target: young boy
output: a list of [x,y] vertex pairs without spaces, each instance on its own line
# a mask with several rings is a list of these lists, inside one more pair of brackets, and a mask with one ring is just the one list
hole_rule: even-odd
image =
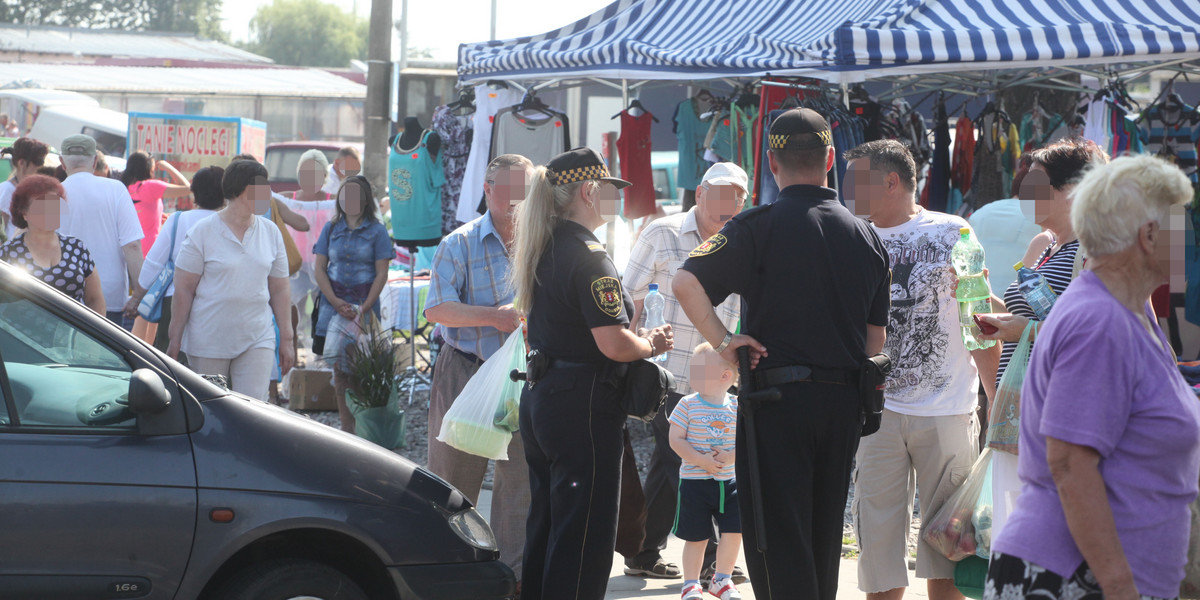
[[702,600],[704,588],[699,579],[707,541],[711,535],[713,519],[717,521],[720,537],[717,553],[716,572],[707,590],[721,600],[741,600],[741,596],[730,577],[742,542],[736,487],[734,454],[737,400],[727,391],[736,381],[736,370],[707,343],[702,343],[694,349],[689,368],[689,382],[695,393],[681,399],[669,417],[670,427],[669,440],[672,448],[681,458],[679,497],[674,534],[686,542],[682,558],[685,581],[681,596],[682,600]]

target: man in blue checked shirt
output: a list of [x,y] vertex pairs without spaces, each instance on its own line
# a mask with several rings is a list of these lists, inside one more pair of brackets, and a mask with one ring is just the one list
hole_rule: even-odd
[[[487,213],[448,234],[435,251],[430,288],[424,313],[427,320],[443,325],[445,343],[435,363],[428,419],[428,468],[453,485],[476,505],[489,459],[459,451],[436,439],[447,410],[484,361],[500,349],[508,334],[520,326],[520,316],[512,307],[513,295],[508,280],[510,268],[509,250],[513,237],[515,207],[525,198],[534,167],[526,157],[508,154],[495,157],[487,167],[484,188]],[[530,490],[529,476],[520,432],[514,433],[507,451],[510,460],[496,461],[491,510],[491,522],[503,561],[511,567],[520,582]]]

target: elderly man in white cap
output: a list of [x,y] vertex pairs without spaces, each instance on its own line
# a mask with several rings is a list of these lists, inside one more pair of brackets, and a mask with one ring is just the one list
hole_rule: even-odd
[[[670,447],[668,439],[669,426],[666,420],[681,397],[692,393],[688,381],[688,365],[692,349],[705,340],[688,319],[672,292],[671,281],[688,254],[722,229],[729,220],[743,209],[748,195],[748,178],[744,170],[734,163],[720,162],[709,168],[696,192],[696,205],[687,211],[653,221],[641,234],[633,248],[624,275],[623,284],[636,302],[632,323],[639,327],[645,297],[651,284],[656,284],[665,301],[664,318],[675,333],[675,350],[668,352],[665,366],[675,377],[676,387],[653,422],[655,446],[645,483],[646,511],[645,539],[640,554],[626,557],[625,574],[664,578],[678,578],[681,574],[678,566],[664,562],[661,555],[675,518],[680,459]],[[727,330],[736,330],[740,314],[740,297],[732,295],[717,308],[717,313]],[[716,543],[710,541],[705,560],[705,576],[711,577],[715,562]],[[745,576],[735,568],[735,583],[745,582]]]
[[62,184],[68,201],[58,233],[80,239],[90,252],[100,279],[106,305],[106,318],[127,330],[132,330],[133,320],[122,315],[129,296],[129,281],[137,281],[144,259],[140,242],[144,234],[128,190],[120,181],[94,175],[98,147],[93,137],[83,134],[75,134],[64,139],[60,146],[62,164],[68,176]]

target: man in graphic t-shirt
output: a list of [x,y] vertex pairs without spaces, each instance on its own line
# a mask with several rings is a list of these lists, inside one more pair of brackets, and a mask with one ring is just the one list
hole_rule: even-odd
[[[897,140],[881,140],[861,145],[844,154],[848,164],[846,197],[857,215],[870,218],[889,253],[892,272],[890,312],[884,351],[894,363],[885,390],[885,408],[880,431],[862,439],[857,452],[853,512],[861,555],[859,561],[859,587],[872,600],[900,599],[908,584],[906,551],[915,482],[919,492],[921,518],[933,515],[962,482],[978,454],[976,442],[979,426],[975,416],[979,379],[976,364],[999,361],[998,347],[969,352],[962,341],[950,254],[967,222],[959,217],[926,210],[916,204],[916,167],[910,151]],[[954,564],[921,539],[918,544],[916,576],[927,580],[930,600],[962,599],[953,582]],[[994,383],[987,381],[984,390],[992,397]]]

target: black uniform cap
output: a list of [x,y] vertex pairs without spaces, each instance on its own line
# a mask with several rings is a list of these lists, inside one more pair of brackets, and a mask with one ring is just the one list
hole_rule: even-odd
[[551,182],[555,185],[564,185],[581,181],[592,180],[599,180],[611,182],[619,189],[631,186],[631,182],[612,177],[600,155],[595,150],[585,147],[579,147],[558,155],[551,159],[547,166],[548,174]]
[[788,111],[778,116],[771,125],[769,133],[769,147],[773,150],[800,150],[815,149],[832,146],[832,137],[830,128],[826,120],[816,111],[806,108],[796,108]]

